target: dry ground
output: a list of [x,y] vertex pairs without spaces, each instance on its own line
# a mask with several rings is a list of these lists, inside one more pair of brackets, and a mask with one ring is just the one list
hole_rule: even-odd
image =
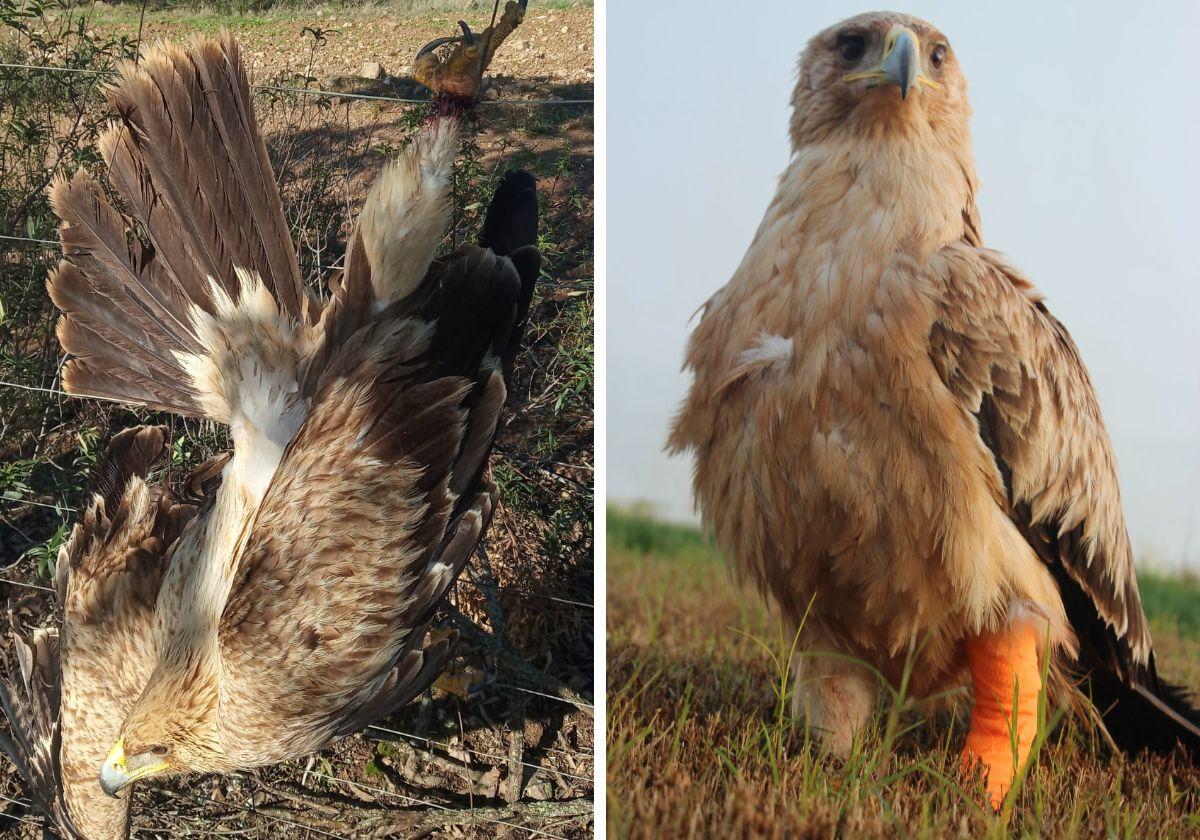
[[[589,103],[484,106],[472,142],[465,143],[454,180],[455,213],[446,248],[474,237],[492,188],[506,168],[525,167],[538,175],[545,263],[494,467],[504,498],[486,543],[487,549],[459,583],[445,621],[458,627],[464,638],[454,676],[430,695],[364,734],[343,740],[310,760],[235,776],[209,777],[140,790],[135,805],[135,836],[387,837],[591,836],[593,776],[592,437],[592,111]],[[50,556],[74,515],[38,505],[80,506],[89,469],[103,443],[122,427],[167,418],[0,386],[0,573],[0,606],[24,623],[37,623],[50,613],[48,593],[27,587],[47,583]],[[421,119],[422,106],[262,90],[256,100],[308,281],[320,289],[340,260],[351,218],[379,166],[400,148]],[[252,81],[263,86],[349,90],[381,95],[404,94],[403,80],[354,79],[362,64],[374,61],[399,78],[418,47],[430,38],[452,33],[458,16],[485,27],[492,4],[407,4],[392,9],[332,7],[232,16],[182,9],[147,12],[143,36],[180,37],[229,25],[255,66]],[[495,100],[592,99],[591,5],[540,7],[535,0],[524,26],[498,56]],[[55,249],[0,244],[0,380],[54,389],[60,358],[42,285]],[[0,761],[0,833],[37,837],[36,815],[17,803],[27,796],[7,762]],[[225,445],[221,433],[201,424],[178,422],[173,457],[175,472]],[[139,18],[136,6],[98,6],[88,16],[89,38],[137,37]],[[53,222],[37,218],[0,234],[53,238]]]
[[[1037,763],[1009,810],[997,816],[982,808],[982,788],[957,774],[957,764],[965,730],[967,704],[961,696],[945,710],[907,702],[889,727],[889,707],[848,765],[822,756],[804,730],[783,712],[790,689],[783,677],[788,645],[755,596],[734,587],[717,552],[694,531],[610,510],[608,534],[608,707],[607,798],[609,834],[615,837],[1060,837],[1200,837],[1200,771],[1158,758],[1125,759],[1108,755],[1071,724],[1051,730]],[[1200,689],[1200,586],[1184,581],[1147,577],[1142,586],[1164,676]]]

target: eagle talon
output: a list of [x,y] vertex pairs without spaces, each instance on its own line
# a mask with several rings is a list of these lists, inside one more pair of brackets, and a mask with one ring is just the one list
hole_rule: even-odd
[[469,44],[476,44],[479,38],[472,32],[467,23],[463,20],[459,20],[458,24],[462,30],[462,40]]
[[429,53],[441,46],[452,43],[461,43],[463,40],[463,36],[449,36],[435,39],[423,46],[417,53],[416,58],[419,59]]
[[[505,5],[503,13],[493,25],[478,33],[473,32],[465,21],[457,21],[462,34],[435,39],[420,49],[414,61],[413,78],[438,94],[472,103],[477,98],[483,74],[500,45],[523,20],[527,3],[510,0]],[[439,58],[438,49],[451,44],[455,45],[443,58]]]

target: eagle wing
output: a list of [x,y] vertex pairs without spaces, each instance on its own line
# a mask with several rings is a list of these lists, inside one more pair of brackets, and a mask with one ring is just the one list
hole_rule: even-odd
[[58,555],[55,586],[59,605],[60,626],[15,638],[21,669],[21,683],[10,677],[0,692],[13,737],[0,740],[28,783],[32,795],[63,837],[124,837],[128,828],[128,797],[113,799],[103,794],[96,777],[108,746],[115,740],[128,709],[140,693],[156,661],[154,608],[168,548],[194,513],[193,506],[178,503],[160,488],[146,483],[147,473],[164,451],[166,432],[162,427],[137,427],[117,434],[98,463],[93,479],[94,497]]
[[[489,247],[465,246],[432,267],[419,287],[360,327],[333,356],[317,384],[311,412],[285,452],[249,534],[220,626],[226,723],[249,746],[242,760],[253,765],[316,750],[332,737],[355,730],[404,703],[431,684],[448,657],[452,638],[427,639],[427,625],[488,525],[496,500],[496,488],[484,473],[506,394],[505,367],[518,343],[540,261],[528,243],[503,256]],[[529,175],[513,174],[498,192],[494,211],[519,192],[537,204]],[[352,298],[355,279],[352,256],[343,294]],[[525,241],[535,239],[536,220]]]
[[[1170,716],[1194,744],[1200,736],[1180,692],[1157,678],[1150,633],[1142,610],[1117,479],[1115,460],[1094,389],[1074,342],[1031,283],[994,252],[957,242],[935,256],[930,269],[937,290],[929,350],[941,379],[977,421],[980,438],[994,456],[999,502],[1054,577],[1080,648],[1078,666],[1115,740],[1144,740],[1146,728],[1133,710],[1145,703]],[[1168,751],[1174,743],[1173,737],[1163,740]]]

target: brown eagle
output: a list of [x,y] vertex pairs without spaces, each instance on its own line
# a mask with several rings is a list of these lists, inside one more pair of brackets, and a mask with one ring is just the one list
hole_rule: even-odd
[[1033,286],[1004,256],[983,246],[965,79],[947,38],[932,25],[904,14],[876,13],[855,17],[816,35],[804,51],[792,100],[792,157],[752,244],[732,279],[707,302],[685,357],[695,378],[671,431],[670,445],[695,455],[694,490],[706,524],[735,565],[769,599],[800,638],[796,705],[835,751],[845,753],[874,710],[878,675],[898,686],[910,662],[912,692],[929,696],[972,676],[975,706],[965,762],[985,765],[992,802],[1004,797],[1035,736],[1041,651],[1050,650],[1049,685],[1060,701],[1077,704],[1076,680],[1118,746],[1169,751],[1181,742],[1200,758],[1200,716],[1177,690],[1160,680],[1139,598],[1111,448],[1095,393],[1074,343]]
[[227,423],[234,448],[228,458],[209,465],[191,484],[207,491],[195,507],[146,482],[146,472],[163,448],[162,431],[144,428],[118,437],[102,468],[97,494],[58,562],[63,627],[23,643],[21,677],[9,680],[4,705],[14,732],[7,746],[63,834],[118,838],[128,830],[127,786],[150,775],[232,771],[303,756],[395,709],[429,686],[447,661],[452,639],[427,635],[428,623],[489,523],[498,492],[486,468],[539,265],[536,186],[526,172],[505,175],[486,215],[479,242],[434,259],[448,222],[450,177],[461,125],[489,59],[524,16],[524,3],[509,2],[493,28],[434,42],[417,56],[415,75],[436,91],[428,119],[398,158],[377,176],[348,243],[345,271],[325,304],[302,288],[296,254],[256,119],[241,57],[231,35],[157,47],[124,68],[107,95],[118,116],[99,141],[117,201],[83,171],[51,186],[65,256],[49,280],[50,295],[62,312],[57,334],[70,357],[62,374],[67,391]]

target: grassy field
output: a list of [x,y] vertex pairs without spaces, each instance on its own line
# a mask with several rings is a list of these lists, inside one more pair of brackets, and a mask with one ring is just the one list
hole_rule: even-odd
[[[1132,760],[1111,756],[1073,722],[1047,728],[1037,763],[1007,808],[998,815],[984,809],[981,782],[961,777],[957,770],[969,708],[965,694],[938,708],[890,700],[848,763],[825,757],[803,727],[788,717],[787,651],[790,644],[755,596],[733,584],[719,554],[694,530],[610,509],[608,516],[608,701],[607,805],[610,836],[622,837],[1094,837],[1200,837],[1200,773],[1177,762],[1148,756]],[[1193,581],[1145,576],[1142,589],[1164,676],[1200,689],[1200,587]]]

